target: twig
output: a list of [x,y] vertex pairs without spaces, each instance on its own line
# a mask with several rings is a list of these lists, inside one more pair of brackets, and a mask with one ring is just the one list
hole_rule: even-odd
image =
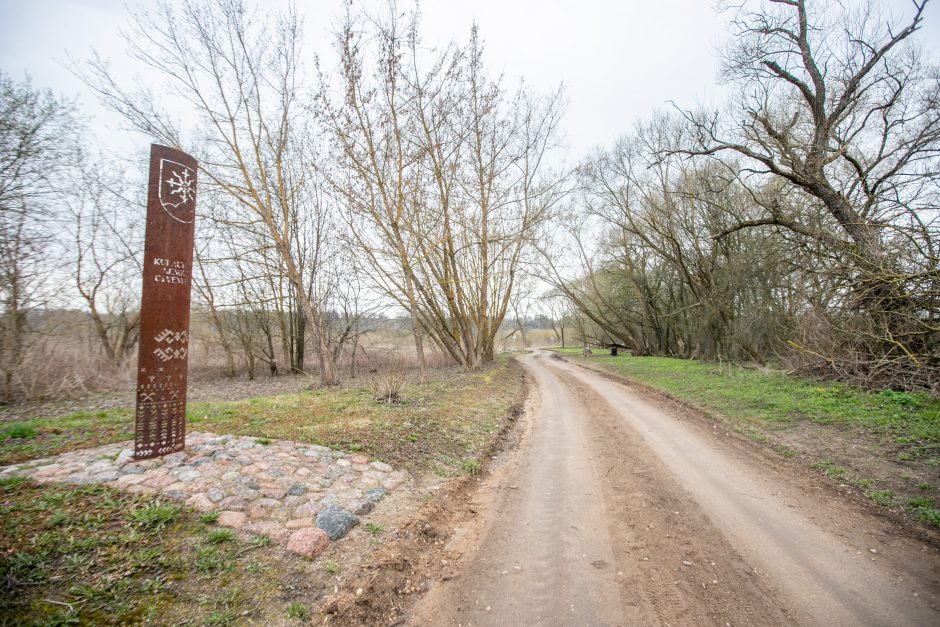
[[74,613],[74,608],[71,604],[64,602],[58,601],[51,599],[43,599],[44,602],[48,603],[62,606],[67,607],[70,613]]
[[256,544],[252,543],[240,550],[235,553],[233,557],[235,558],[239,557],[243,554],[253,549],[263,548],[260,544]]

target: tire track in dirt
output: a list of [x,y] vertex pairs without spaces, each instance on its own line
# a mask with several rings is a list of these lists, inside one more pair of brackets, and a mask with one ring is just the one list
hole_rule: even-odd
[[[625,423],[617,411],[572,375],[552,367],[553,371],[567,387],[579,406],[597,463],[602,461],[601,488],[617,562],[623,575],[618,578],[625,604],[651,609],[659,625],[707,624],[724,625],[782,625],[806,622],[794,616],[781,597],[780,590],[767,578],[756,573],[657,457],[645,444],[642,437]],[[627,612],[623,624],[639,624]]]
[[614,559],[588,442],[579,421],[570,421],[566,413],[571,401],[567,389],[546,370],[531,370],[538,387],[529,405],[527,433],[518,453],[499,472],[488,480],[488,488],[499,491],[483,495],[490,501],[480,513],[487,528],[469,531],[463,541],[449,544],[448,553],[465,555],[456,576],[437,585],[414,615],[411,623],[425,625],[523,625],[554,624],[603,625],[620,624],[622,611],[613,568]]
[[452,552],[465,554],[455,577],[436,586],[412,617],[415,625],[569,625],[790,624],[794,620],[779,601],[777,589],[755,574],[650,451],[610,408],[605,408],[571,376],[548,367],[548,358],[537,355],[522,359],[538,385],[528,414],[529,432],[515,456],[490,482],[490,506],[480,512],[487,529],[469,534],[463,544],[449,547]]
[[[801,624],[872,625],[923,625],[940,623],[936,600],[940,591],[940,562],[935,548],[895,533],[890,522],[857,511],[797,477],[785,476],[785,469],[766,464],[766,460],[721,441],[710,431],[681,420],[637,396],[621,384],[565,362],[543,361],[578,393],[580,402],[590,407],[590,421],[603,434],[598,443],[617,439],[636,442],[646,468],[658,467],[656,484],[647,487],[655,496],[658,486],[678,482],[685,496],[652,503],[649,512],[659,512],[662,524],[677,524],[679,518],[692,519],[703,529],[716,529],[740,557],[730,562],[724,575],[736,577],[735,588],[751,580],[762,585],[736,601],[743,604],[768,601]],[[692,538],[689,547],[698,557],[685,559],[696,568],[703,564],[722,565],[703,538]],[[680,578],[677,585],[688,596],[708,592],[707,580],[703,588],[684,587]],[[765,623],[749,610],[745,618]],[[671,545],[667,542],[660,547],[668,553]],[[781,591],[766,596],[768,590]]]

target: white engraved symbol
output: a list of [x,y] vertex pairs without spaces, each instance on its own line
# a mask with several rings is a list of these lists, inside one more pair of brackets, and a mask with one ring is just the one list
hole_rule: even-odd
[[195,172],[190,168],[177,162],[167,159],[160,159],[158,196],[161,205],[168,214],[177,221],[184,223],[189,223],[193,221],[194,215],[195,186],[196,185]]
[[187,343],[188,339],[188,331],[174,331],[167,329],[163,329],[154,339],[158,342],[166,341],[171,344],[175,342]]
[[170,194],[179,196],[182,204],[188,202],[192,194],[193,181],[190,177],[190,172],[188,168],[181,171],[175,171],[167,182],[171,189]]
[[[154,349],[154,354],[163,362],[167,362],[174,359],[185,359],[188,351],[188,331],[174,331],[165,329],[154,337],[154,341],[168,344],[165,348],[159,348]],[[177,343],[181,344],[178,347],[173,345]]]

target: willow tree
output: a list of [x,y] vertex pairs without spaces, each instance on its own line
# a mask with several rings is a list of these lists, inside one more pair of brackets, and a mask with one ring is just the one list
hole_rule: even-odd
[[686,114],[697,132],[683,152],[707,158],[733,154],[743,161],[739,178],[755,190],[779,181],[790,190],[791,202],[779,202],[780,195],[767,198],[762,214],[729,226],[726,233],[770,225],[784,229],[823,246],[835,262],[831,268],[845,284],[841,318],[834,330],[851,323],[853,331],[853,356],[863,370],[887,385],[936,384],[940,365],[940,256],[936,208],[940,194],[936,184],[940,153],[940,76],[914,37],[923,22],[927,0],[911,2],[913,14],[904,23],[892,18],[875,2],[836,3],[823,0],[755,0],[733,4],[733,33],[723,56],[722,76],[735,87],[735,95],[728,112]]

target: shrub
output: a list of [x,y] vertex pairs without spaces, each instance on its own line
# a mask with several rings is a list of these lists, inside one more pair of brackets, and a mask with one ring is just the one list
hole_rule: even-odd
[[405,381],[403,373],[399,370],[393,370],[373,376],[370,384],[373,397],[377,401],[389,404],[392,404],[401,402],[401,393],[403,389]]

